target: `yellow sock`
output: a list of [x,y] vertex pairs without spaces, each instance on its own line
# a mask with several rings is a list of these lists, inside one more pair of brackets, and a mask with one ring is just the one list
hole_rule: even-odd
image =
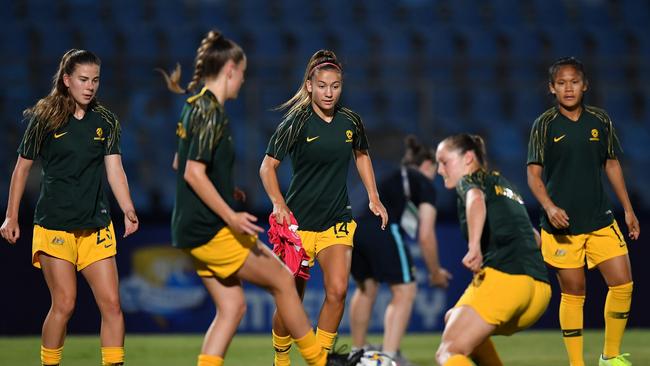
[[323,330],[317,327],[316,336],[318,339],[321,345],[327,352],[331,351],[333,345],[337,335],[337,333],[331,333]]
[[473,366],[473,364],[468,357],[464,356],[465,355],[456,354],[448,359],[443,366]]
[[200,354],[198,357],[198,361],[197,366],[222,366],[224,362],[223,358],[218,356],[204,354]]
[[102,366],[122,365],[124,362],[124,347],[101,347],[102,362]]
[[617,286],[609,287],[604,309],[605,325],[605,340],[603,354],[606,357],[617,357],[620,353],[620,345],[622,340],[630,310],[631,300],[633,288],[633,281],[629,283]]
[[278,336],[273,330],[272,332],[274,352],[274,366],[290,366],[290,351],[292,343],[292,339],[289,335],[285,336]]
[[312,329],[304,336],[299,339],[296,339],[295,341],[301,354],[309,366],[325,366],[327,361],[327,354],[326,350],[322,347]]
[[43,366],[48,365],[59,365],[60,361],[61,361],[62,357],[63,346],[59,348],[55,349],[48,349],[41,345],[41,362]]
[[486,340],[474,349],[470,356],[475,363],[479,365],[502,366],[504,365],[501,361],[494,345],[490,338],[487,338]]
[[569,358],[570,366],[584,366],[583,349],[583,309],[585,296],[579,296],[562,293],[559,311],[559,315],[560,325],[562,330],[565,347]]

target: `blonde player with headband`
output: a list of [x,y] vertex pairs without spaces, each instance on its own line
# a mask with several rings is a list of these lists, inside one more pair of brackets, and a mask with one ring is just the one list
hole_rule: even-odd
[[[350,272],[352,245],[356,224],[352,217],[346,182],[350,160],[353,158],[362,181],[368,193],[370,210],[382,219],[380,224],[383,229],[387,222],[387,213],[379,198],[368,148],[368,144],[361,118],[351,110],[338,104],[343,85],[341,64],[332,51],[320,50],[311,57],[307,66],[302,84],[296,94],[280,107],[289,109],[271,138],[259,172],[266,191],[273,204],[273,212],[278,222],[289,222],[289,213],[293,213],[298,222],[300,236],[304,247],[311,258],[319,261],[324,276],[325,298],[318,321],[317,335],[324,348],[331,349],[343,314]],[[285,366],[290,364],[289,355],[291,340],[283,319],[276,312],[273,321],[273,343],[275,350],[275,366]],[[288,154],[291,158],[293,174],[290,186],[285,196],[281,193],[276,171],[282,161]],[[298,292],[303,296],[306,284],[304,280],[296,279]]]

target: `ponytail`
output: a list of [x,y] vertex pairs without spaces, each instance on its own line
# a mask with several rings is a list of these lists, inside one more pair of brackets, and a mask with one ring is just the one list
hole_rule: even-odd
[[196,54],[194,72],[191,80],[185,88],[180,87],[181,71],[180,64],[177,63],[176,67],[170,75],[162,69],[158,68],[156,70],[161,73],[169,90],[179,94],[184,94],[194,92],[201,83],[206,79],[218,75],[221,70],[228,60],[233,60],[236,64],[245,58],[245,54],[240,46],[231,40],[227,38],[218,30],[210,30],[202,40]]
[[485,144],[483,138],[479,135],[463,133],[461,134],[453,135],[443,140],[446,143],[452,148],[459,150],[461,154],[463,154],[468,151],[473,151],[479,164],[481,169],[487,170],[488,164]]

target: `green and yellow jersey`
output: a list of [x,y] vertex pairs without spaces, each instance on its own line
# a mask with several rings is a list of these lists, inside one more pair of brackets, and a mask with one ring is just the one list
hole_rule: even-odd
[[215,96],[205,87],[199,94],[189,98],[183,108],[180,121],[177,126],[178,144],[177,148],[178,164],[175,204],[172,215],[172,243],[174,247],[187,248],[195,247],[205,244],[216,235],[219,230],[226,226],[225,222],[203,202],[184,179],[184,171],[188,160],[198,161],[206,165],[206,174],[224,200],[231,206],[233,205],[234,180],[233,176],[234,148],[228,121],[223,109]]
[[286,197],[287,204],[296,218],[301,230],[322,232],[338,222],[350,222],[352,218],[346,183],[350,161],[353,156],[353,150],[368,151],[368,142],[361,119],[356,113],[345,107],[337,106],[333,119],[329,123],[320,118],[313,110],[311,105],[282,122],[273,134],[266,150],[266,154],[281,161],[288,153],[291,158],[293,175]]
[[468,232],[466,212],[466,200],[467,192],[473,188],[478,188],[484,193],[487,212],[486,220],[481,237],[481,248],[484,266],[493,268],[506,273],[528,275],[539,281],[549,282],[541,253],[536,243],[532,225],[520,194],[516,191],[508,181],[497,172],[487,172],[483,170],[478,170],[472,174],[464,176],[459,182],[456,189],[458,196],[457,202],[459,222],[466,239],[468,238]]
[[611,120],[604,110],[586,105],[582,113],[577,121],[572,121],[560,113],[557,107],[551,108],[538,117],[534,123],[529,140],[527,164],[537,164],[543,166],[543,180],[549,195],[554,204],[565,210],[569,218],[569,228],[561,230],[554,228],[549,222],[544,211],[541,216],[542,228],[552,234],[568,234],[573,235],[591,232],[611,224],[614,219],[610,207],[610,203],[603,185],[602,178],[606,159],[617,159],[616,150],[620,150],[620,145],[615,133]]
[[18,150],[21,157],[31,160],[41,159],[42,164],[42,176],[40,192],[34,215],[34,223],[47,229],[67,231],[105,227],[110,223],[109,203],[104,191],[105,155],[120,154],[120,125],[115,115],[103,106],[97,104],[88,108],[83,118],[78,120],[72,114],[63,126],[55,131],[45,131],[45,124],[32,117]]

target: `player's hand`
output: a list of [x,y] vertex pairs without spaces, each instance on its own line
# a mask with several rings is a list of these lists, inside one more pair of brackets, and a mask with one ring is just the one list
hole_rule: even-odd
[[233,214],[227,221],[228,226],[233,230],[238,233],[242,234],[255,235],[264,232],[263,228],[255,224],[258,219],[253,215],[249,213],[245,212],[234,212]]
[[128,210],[124,215],[124,219],[125,231],[123,236],[124,238],[132,234],[138,230],[139,226],[139,221],[135,211],[131,210]]
[[20,235],[20,230],[18,222],[15,218],[6,217],[1,227],[0,228],[0,232],[1,236],[11,244],[15,244],[18,239],[19,239]]
[[429,275],[429,279],[430,285],[444,289],[446,289],[449,285],[449,281],[454,277],[444,268],[440,267],[435,271],[434,271]]
[[235,187],[234,190],[233,194],[233,198],[237,201],[244,202],[246,202],[246,194],[243,190],[238,187]]
[[470,246],[469,250],[462,260],[463,265],[470,270],[475,273],[480,272],[482,265],[482,254],[479,246]]
[[290,214],[291,212],[286,203],[279,203],[273,205],[273,210],[272,214],[277,222],[282,225],[287,225],[287,226],[291,224]]
[[625,221],[627,225],[628,229],[628,237],[633,240],[637,240],[640,234],[640,225],[638,220],[634,213],[635,212],[629,211],[631,212],[625,212]]
[[569,218],[566,212],[562,209],[554,205],[552,205],[546,210],[546,214],[550,222],[555,228],[560,229],[565,229],[569,227]]
[[377,199],[378,200],[370,200],[369,204],[369,208],[374,215],[377,216],[381,217],[381,229],[384,230],[386,226],[388,221],[388,217],[387,212],[381,201]]

